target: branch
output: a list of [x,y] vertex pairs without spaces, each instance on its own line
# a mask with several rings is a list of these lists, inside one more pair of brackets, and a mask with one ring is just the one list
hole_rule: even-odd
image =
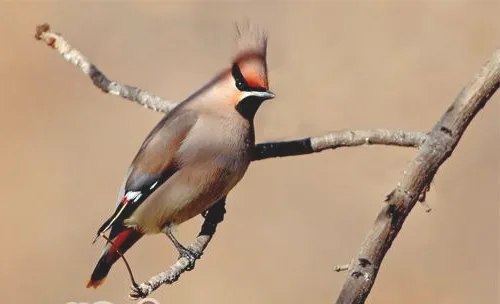
[[49,25],[47,23],[37,26],[36,31],[35,38],[44,42],[59,52],[68,62],[77,67],[86,75],[90,77],[95,86],[103,91],[103,92],[122,97],[129,100],[137,103],[151,110],[163,112],[168,112],[176,106],[177,102],[165,100],[151,93],[136,87],[118,83],[109,79],[92,63],[79,51],[70,45],[60,34],[52,32]]
[[[147,282],[131,287],[130,298],[135,300],[146,297],[154,291],[164,284],[171,284],[177,281],[182,273],[194,269],[194,267],[189,269],[190,264],[187,258],[181,257],[166,271],[158,274],[149,279]],[[196,259],[199,259],[215,233],[218,224],[223,221],[225,210],[225,205],[226,197],[224,197],[211,207],[204,216],[205,220],[203,224],[200,232],[194,243],[189,245],[188,249],[196,254]]]
[[281,142],[273,142],[257,144],[255,147],[253,160],[260,160],[269,158],[302,155],[320,152],[327,149],[334,149],[342,147],[351,147],[365,145],[388,145],[406,147],[417,147],[421,146],[427,137],[425,133],[417,132],[393,131],[382,129],[376,129],[374,130],[347,130],[334,132],[321,136]]
[[[336,148],[375,144],[380,145],[390,145],[406,147],[419,147],[423,145],[428,149],[437,145],[435,130],[431,133],[434,137],[432,141],[428,141],[428,136],[420,132],[409,132],[378,129],[372,130],[340,131],[317,137],[313,137],[289,141],[264,143],[256,145],[253,160],[308,154]],[[107,93],[125,98],[152,110],[167,113],[175,107],[178,103],[174,101],[169,101],[137,87],[121,84],[111,80],[103,73],[80,52],[69,44],[60,34],[52,32],[48,24],[44,24],[37,27],[35,38],[44,42],[59,52],[67,61],[80,69],[85,75],[89,76],[96,87]],[[167,271],[159,274],[148,281],[132,289],[130,296],[134,298],[145,297],[163,284],[170,284],[176,281],[182,273],[186,271],[189,265],[187,259],[181,258]],[[189,246],[191,250],[197,253],[200,258],[215,232],[217,224],[221,222],[223,218],[225,202],[219,202],[208,211],[200,233],[194,243]],[[404,192],[414,189],[402,183],[393,193],[390,203],[402,190],[406,196],[410,193],[417,193],[416,197],[412,195],[408,201],[405,213],[410,211],[418,197],[422,197],[422,187],[416,187],[415,192]],[[386,211],[381,213],[387,217],[398,218],[401,225],[406,215],[397,213],[400,208],[388,207]],[[375,259],[372,265],[378,265],[369,278],[375,279],[381,260],[376,263]],[[353,270],[359,265],[351,267],[350,278],[363,272]],[[344,289],[339,299],[342,303],[348,299]],[[359,257],[360,265],[365,265],[365,261],[371,261]],[[376,223],[384,222],[383,216],[379,216],[380,220]],[[354,285],[348,281],[344,288]],[[369,289],[363,289],[366,293],[363,299],[367,296]],[[389,246],[396,235],[385,245]],[[450,108],[449,112],[455,113],[456,109]],[[455,139],[457,133],[451,133]],[[391,202],[391,206],[400,206]],[[365,255],[363,250],[359,256]],[[365,284],[364,288],[372,286]],[[353,290],[354,286],[346,289]]]
[[[308,154],[322,151],[326,149],[335,149],[341,147],[349,147],[372,144],[381,145],[392,145],[406,147],[419,147],[426,138],[425,134],[418,132],[393,131],[381,129],[364,131],[360,130],[351,131],[347,130],[335,132],[321,136],[289,141],[264,143],[256,145],[254,155],[254,160],[260,160],[269,158],[291,156]],[[86,75],[90,77],[95,86],[104,92],[119,96],[142,105],[146,108],[161,112],[167,113],[176,106],[178,102],[166,100],[142,89],[112,81],[81,53],[67,42],[62,35],[51,31],[47,23],[37,26],[35,37],[58,51],[68,62],[77,67]]]
[[475,116],[500,86],[500,49],[497,49],[491,58],[474,77],[469,84],[465,87],[432,130],[413,161],[408,165],[402,178],[395,189],[387,196],[385,205],[379,214],[372,229],[364,241],[358,254],[349,268],[349,272],[336,303],[364,303],[375,281],[383,259],[399,232],[406,218],[416,203],[422,193],[430,183],[441,165],[450,157],[467,127]]

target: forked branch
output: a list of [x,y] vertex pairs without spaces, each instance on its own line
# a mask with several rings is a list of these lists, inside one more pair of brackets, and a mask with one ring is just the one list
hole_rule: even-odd
[[380,212],[375,222],[374,226],[365,239],[357,256],[349,268],[348,275],[336,303],[364,303],[374,283],[384,257],[401,229],[406,218],[432,180],[439,168],[451,155],[469,124],[475,116],[484,106],[500,85],[500,48],[494,52],[492,57],[481,69],[461,92],[430,132],[428,137],[413,160],[407,167],[401,180],[386,198],[387,203]]
[[[289,141],[262,143],[255,146],[254,160],[308,154],[341,147],[348,147],[364,145],[389,145],[407,147],[421,147],[420,152],[405,172],[403,179],[387,198],[388,203],[378,216],[374,229],[369,233],[355,262],[349,267],[349,275],[338,299],[338,303],[363,303],[372,287],[382,260],[416,201],[425,197],[424,193],[438,168],[451,154],[468,124],[498,87],[500,52],[497,51],[492,59],[463,91],[429,135],[419,132],[394,131],[381,129],[369,130],[348,130],[333,132],[325,135]],[[107,93],[125,98],[152,110],[167,113],[176,106],[178,102],[165,99],[136,87],[122,84],[109,79],[79,51],[71,46],[61,35],[51,31],[47,23],[37,27],[35,38],[44,42],[56,50],[69,62],[77,67],[90,78],[96,87]],[[181,258],[167,270],[153,277],[147,282],[133,288],[130,296],[135,299],[145,297],[164,284],[170,284],[176,281],[182,273],[186,271],[189,264],[185,258]],[[200,257],[214,234],[217,224],[223,220],[225,199],[214,205],[206,214],[202,229],[195,242],[188,247]],[[344,270],[348,267],[342,266],[337,271]]]

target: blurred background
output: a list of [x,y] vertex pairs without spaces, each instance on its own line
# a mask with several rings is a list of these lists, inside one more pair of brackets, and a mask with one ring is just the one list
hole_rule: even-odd
[[[126,304],[130,282],[123,262],[116,263],[103,287],[93,291],[84,287],[104,245],[90,245],[98,227],[114,210],[117,193],[125,171],[147,133],[162,116],[124,100],[101,92],[79,71],[58,54],[33,38],[35,26],[46,21],[114,80],[138,86],[170,99],[181,100],[229,64],[234,48],[234,22],[248,18],[266,27],[270,34],[268,54],[270,87],[279,97],[262,107],[256,117],[257,141],[293,139],[348,128],[383,128],[428,131],[463,87],[500,44],[499,1],[485,1],[387,1],[275,2],[127,2],[100,3],[13,2],[0,4],[0,26],[4,34],[0,46],[0,86],[1,90],[0,135],[2,139],[0,185],[2,195],[0,229],[2,242],[0,279],[3,301],[21,303],[54,303],[107,301]],[[243,180],[230,194],[226,218],[196,269],[184,275],[176,285],[162,288],[152,295],[161,303],[327,303],[336,298],[346,275],[333,272],[333,265],[347,263],[354,256],[380,209],[385,195],[394,187],[416,150],[391,147],[361,147],[336,150],[307,156],[254,162]],[[426,214],[420,205],[415,208],[385,260],[368,303],[499,303],[499,217],[500,93],[496,94],[471,124],[451,158],[439,170],[427,199],[434,211]],[[166,237],[159,235],[144,238],[126,254],[139,282],[167,268],[178,255]],[[200,216],[181,226],[178,234],[185,243],[194,239],[201,223]]]

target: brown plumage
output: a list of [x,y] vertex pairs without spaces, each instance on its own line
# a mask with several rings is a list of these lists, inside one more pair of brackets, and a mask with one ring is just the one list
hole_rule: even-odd
[[111,228],[110,237],[116,246],[107,245],[92,275],[87,287],[97,287],[102,283],[112,265],[118,258],[117,250],[123,253],[145,234],[166,233],[182,255],[192,259],[192,253],[177,242],[171,231],[173,226],[180,224],[201,213],[225,196],[243,177],[250,163],[255,140],[253,121],[254,115],[264,100],[274,98],[274,94],[269,93],[266,57],[267,37],[264,31],[252,23],[237,27],[237,49],[231,67],[220,72],[213,80],[189,97],[164,117],[148,135],[131,164],[125,181],[120,192],[120,200],[115,212],[99,229],[98,236]]

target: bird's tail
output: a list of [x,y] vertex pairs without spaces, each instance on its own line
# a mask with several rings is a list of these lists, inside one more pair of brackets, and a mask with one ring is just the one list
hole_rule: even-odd
[[96,288],[100,286],[104,281],[112,266],[120,257],[118,251],[123,254],[136,242],[141,238],[143,234],[139,231],[135,229],[131,228],[127,228],[120,232],[112,239],[112,243],[108,243],[105,247],[103,252],[91,276],[91,278],[87,284],[87,288],[91,287]]

